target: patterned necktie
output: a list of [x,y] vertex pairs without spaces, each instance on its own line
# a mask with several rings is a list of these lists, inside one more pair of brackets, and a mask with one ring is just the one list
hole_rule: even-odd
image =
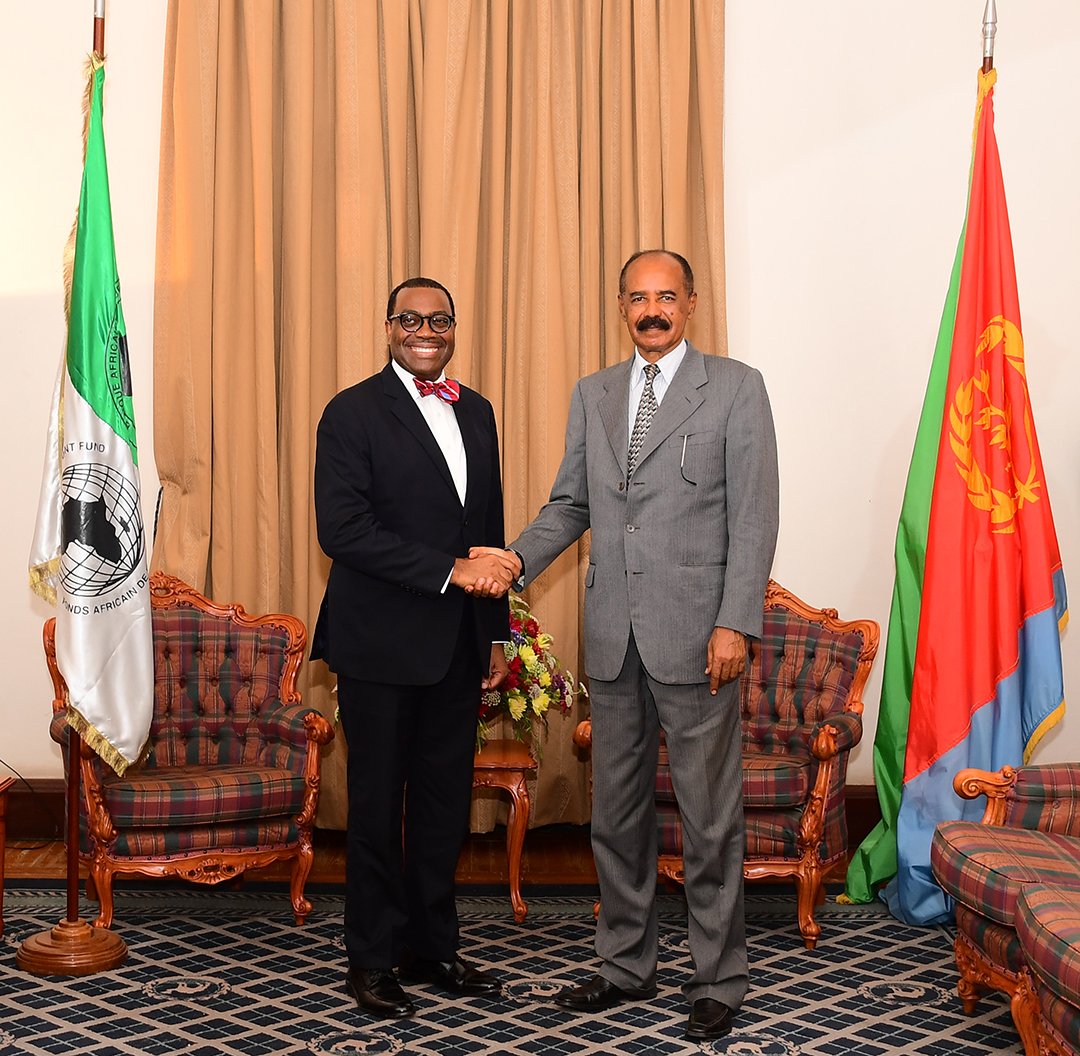
[[646,377],[629,442],[627,461],[627,480],[633,474],[641,447],[657,410],[658,405],[653,386],[654,380],[660,369],[658,364],[646,364],[643,369]]
[[422,396],[435,395],[440,399],[449,404],[453,404],[459,400],[460,386],[457,381],[450,379],[433,382],[414,377],[414,383]]

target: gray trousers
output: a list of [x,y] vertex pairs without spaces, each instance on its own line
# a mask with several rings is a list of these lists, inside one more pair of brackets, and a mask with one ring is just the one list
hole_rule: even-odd
[[681,813],[689,939],[694,974],[682,989],[691,1001],[710,996],[737,1011],[748,988],[742,873],[745,839],[741,789],[741,738],[737,681],[722,685],[714,698],[707,684],[669,685],[656,682],[643,667],[632,633],[622,670],[615,681],[591,680],[593,751],[592,843],[602,901],[595,939],[596,951],[603,963],[599,974],[621,988],[648,989],[655,987],[658,952],[656,893],[657,830],[654,791],[660,728],[665,732],[673,782]]

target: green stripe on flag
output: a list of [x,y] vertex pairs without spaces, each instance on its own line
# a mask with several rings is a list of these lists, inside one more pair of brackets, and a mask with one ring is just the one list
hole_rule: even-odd
[[86,151],[77,222],[77,252],[73,265],[66,357],[70,382],[97,415],[129,447],[134,463],[138,462],[130,377],[126,347],[126,327],[122,311],[114,242],[103,127],[103,104],[104,66],[100,66],[93,72]]
[[852,903],[871,902],[877,887],[891,879],[898,869],[895,825],[901,798],[915,656],[919,625],[931,498],[941,433],[967,224],[966,217],[955,257],[906,484],[895,544],[895,576],[887,639],[881,698],[873,755],[874,778],[883,818],[854,853],[847,871],[845,893]]

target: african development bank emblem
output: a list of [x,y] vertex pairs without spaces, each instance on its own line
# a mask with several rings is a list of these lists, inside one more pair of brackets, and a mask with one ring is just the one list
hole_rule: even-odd
[[[988,512],[995,534],[1014,533],[1016,516],[1024,504],[1038,501],[1037,491],[1043,484],[1038,480],[1031,410],[1025,372],[1022,334],[1017,326],[1000,315],[994,317],[983,331],[976,346],[977,372],[957,387],[949,413],[951,447],[957,459],[956,467],[967,488],[969,500],[977,509]],[[975,428],[987,434],[980,442],[973,444]],[[993,357],[1004,357],[1004,365],[993,363]],[[1016,407],[1016,394],[1022,395],[1022,406]],[[986,456],[981,464],[976,447]],[[1001,451],[1004,457],[994,457],[994,449]],[[1017,414],[1022,419],[1022,428],[1018,428]],[[1010,372],[1016,377],[1010,386]]]

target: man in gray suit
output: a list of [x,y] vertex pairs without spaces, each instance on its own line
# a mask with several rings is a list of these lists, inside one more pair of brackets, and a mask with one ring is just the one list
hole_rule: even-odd
[[703,354],[684,340],[683,331],[696,306],[692,269],[683,257],[663,249],[631,256],[620,277],[619,308],[636,349],[633,359],[580,380],[572,396],[564,457],[547,504],[508,549],[506,562],[513,575],[531,581],[589,528],[592,532],[585,601],[585,652],[592,704],[594,784],[592,842],[602,897],[595,942],[603,966],[589,982],[563,990],[555,1001],[569,1009],[592,1013],[656,994],[657,943],[655,778],[659,730],[665,733],[682,821],[690,948],[695,972],[683,989],[691,1003],[688,1038],[717,1038],[727,1033],[748,987],[742,872],[745,838],[741,790],[741,744],[738,679],[746,664],[746,637],[761,635],[764,597],[778,528],[778,471],[771,411],[761,375],[743,362]]

